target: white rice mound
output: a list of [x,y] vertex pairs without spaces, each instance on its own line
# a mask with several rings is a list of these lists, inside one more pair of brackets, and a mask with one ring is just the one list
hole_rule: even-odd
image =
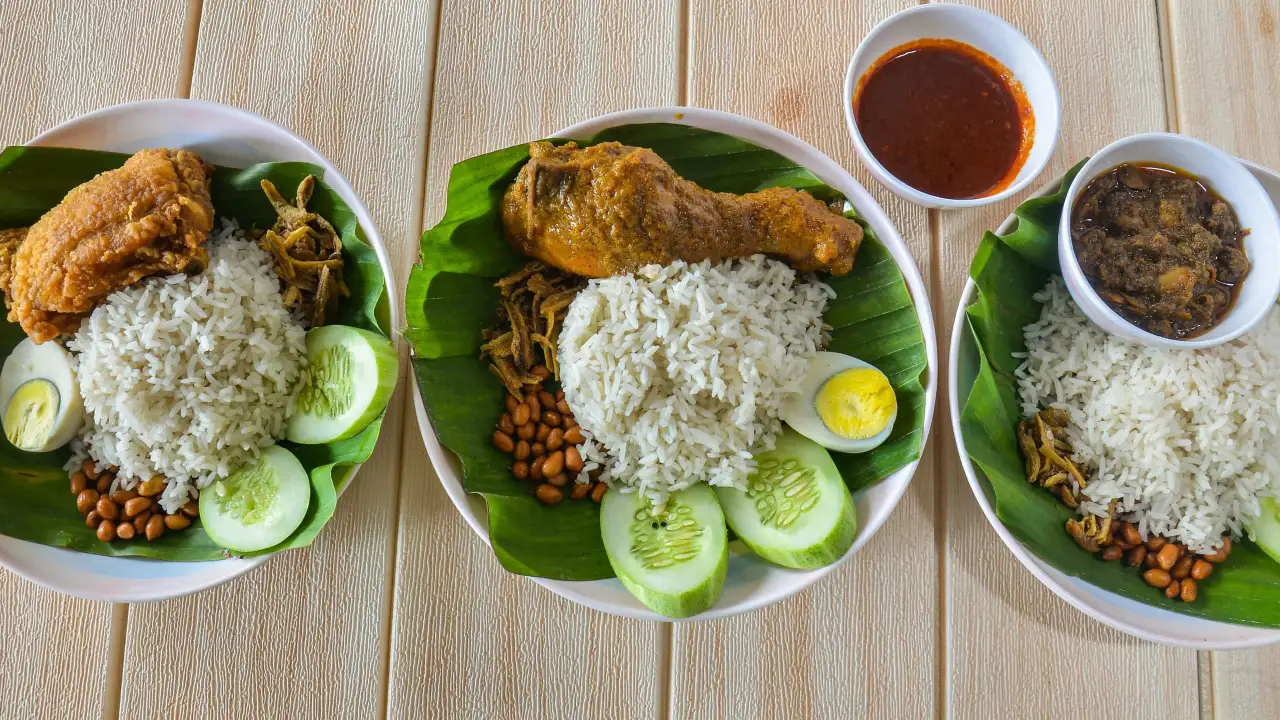
[[801,278],[787,265],[758,255],[745,260],[645,267],[635,275],[594,280],[573,301],[559,336],[558,360],[565,398],[588,439],[582,449],[586,466],[577,481],[586,482],[588,472],[603,467],[602,478],[617,490],[642,492],[660,506],[669,493],[697,482],[742,488],[753,469],[752,450],[771,449],[782,426],[777,414],[783,400],[797,389],[807,362],[826,342],[822,314],[834,292],[822,283]]
[[1071,412],[1068,434],[1078,459],[1097,471],[1085,492],[1080,511],[1104,515],[1113,498],[1122,517],[1136,522],[1144,537],[1153,533],[1176,539],[1197,552],[1212,552],[1224,534],[1240,537],[1243,522],[1259,515],[1259,498],[1275,494],[1280,486],[1271,482],[1279,470],[1277,435],[1280,415],[1280,310],[1273,308],[1266,320],[1251,333],[1218,347],[1196,351],[1149,349],[1111,336],[1089,321],[1073,302],[1061,278],[1055,277],[1035,299],[1044,303],[1040,320],[1024,329],[1029,354],[1016,373],[1024,416],[1051,405]]
[[201,275],[154,278],[113,294],[93,311],[67,345],[75,355],[76,370],[88,420],[74,444],[73,468],[90,455],[100,469],[113,465],[120,468],[114,489],[129,488],[159,473],[169,480],[160,504],[170,513],[196,496],[195,490],[242,467],[283,434],[293,390],[305,366],[305,331],[283,305],[271,256],[226,221],[210,242],[210,265]]

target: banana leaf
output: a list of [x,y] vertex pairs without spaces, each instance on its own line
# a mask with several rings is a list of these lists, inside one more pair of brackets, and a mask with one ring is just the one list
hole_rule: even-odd
[[962,411],[960,423],[966,450],[994,495],[997,516],[1014,535],[1038,557],[1064,573],[1143,604],[1204,619],[1264,627],[1280,627],[1280,567],[1247,538],[1236,542],[1227,562],[1200,584],[1198,598],[1190,603],[1169,599],[1143,581],[1139,572],[1120,562],[1104,562],[1099,555],[1085,552],[1064,532],[1064,522],[1077,515],[1051,494],[1027,482],[1014,431],[1021,415],[1013,372],[1021,361],[1013,354],[1026,351],[1021,328],[1039,318],[1041,305],[1032,298],[1059,269],[1056,252],[1057,229],[1065,192],[1083,162],[1068,172],[1057,192],[1026,202],[1015,212],[1020,221],[1014,231],[1001,237],[987,232],[969,271],[978,289],[976,301],[967,309],[969,327],[979,351],[979,371]]
[[[63,466],[70,454],[67,449],[37,455],[16,450],[0,433],[0,534],[36,543],[106,556],[139,557],[172,561],[212,561],[230,556],[210,539],[197,520],[187,531],[166,534],[154,542],[141,541],[102,543],[77,511]],[[73,188],[101,172],[121,166],[128,155],[80,149],[17,146],[0,153],[0,228],[22,227],[34,223]],[[389,306],[382,271],[374,250],[368,245],[351,209],[330,187],[318,181],[309,208],[330,220],[339,232],[344,245],[345,279],[353,295],[342,302],[335,323],[358,327],[387,336]],[[353,467],[369,459],[383,422],[381,416],[354,438],[326,445],[302,446],[281,442],[300,459],[310,475],[313,499],[301,526],[284,542],[257,555],[309,545],[333,514],[338,493],[350,477]],[[263,177],[270,180],[288,197],[307,174],[323,179],[322,167],[300,162],[262,163],[243,169],[217,167],[211,182],[211,195],[217,216],[235,219],[242,227],[268,228],[277,216],[258,184]],[[25,336],[17,325],[0,318],[0,357],[6,357]]]
[[[406,294],[407,339],[413,345],[415,375],[437,435],[462,462],[465,490],[483,495],[488,505],[491,544],[502,565],[513,573],[564,580],[591,580],[614,577],[600,538],[598,506],[588,502],[567,502],[548,508],[528,494],[529,485],[518,482],[509,473],[509,458],[490,446],[491,431],[501,411],[505,390],[478,356],[482,329],[496,324],[498,297],[493,281],[528,261],[505,243],[499,211],[501,196],[529,157],[526,144],[471,158],[453,167],[444,218],[422,236],[420,261],[412,270]],[[925,395],[921,379],[927,363],[922,333],[903,275],[869,228],[852,272],[840,278],[823,278],[838,292],[824,318],[834,328],[830,350],[860,357],[884,371],[896,389],[900,410],[889,440],[875,451],[860,455],[832,454],[848,486],[855,491],[866,488],[920,457]],[[799,188],[827,201],[840,196],[804,168],[778,154],[725,134],[670,124],[638,124],[610,129],[580,142],[583,146],[611,140],[652,149],[682,176],[714,191],[744,193],[775,186]]]

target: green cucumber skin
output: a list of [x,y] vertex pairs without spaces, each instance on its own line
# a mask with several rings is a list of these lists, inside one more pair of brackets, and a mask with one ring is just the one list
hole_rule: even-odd
[[[697,615],[713,607],[720,597],[727,574],[728,564],[727,543],[718,563],[706,583],[702,585],[700,590],[683,595],[676,601],[670,600],[668,595],[653,593],[637,584],[620,572],[617,576],[623,586],[647,607],[658,614],[674,619],[682,619]],[[610,562],[613,563],[613,558],[610,554]]]
[[[708,507],[716,509],[713,518],[705,518],[708,529],[717,535],[712,540],[718,547],[718,556],[714,566],[697,587],[677,595],[672,595],[645,587],[628,575],[630,570],[625,562],[615,554],[603,525],[613,514],[601,509],[602,534],[605,538],[604,549],[617,577],[627,590],[649,609],[663,616],[675,619],[687,618],[702,613],[714,606],[721,594],[728,570],[728,547],[726,526],[723,512],[715,496],[706,485],[698,485],[678,492],[672,496],[677,497],[678,493],[705,494],[704,502],[710,501]],[[632,508],[634,496],[625,496],[611,489],[606,495],[605,502],[625,502]]]
[[1280,502],[1273,498],[1260,498],[1261,511],[1260,515],[1248,524],[1249,534],[1254,543],[1273,560],[1280,564]]
[[[324,345],[319,352],[338,344],[351,344],[342,334],[357,335],[369,347],[378,370],[377,383],[371,395],[372,400],[362,413],[338,434],[317,432],[315,426],[324,422],[298,411],[287,420],[286,439],[301,444],[324,444],[345,440],[357,435],[384,411],[393,393],[399,377],[399,359],[393,344],[386,338],[372,332],[348,326],[331,325],[313,329],[308,334],[310,340],[313,333],[322,337],[327,334],[341,333],[336,339]],[[314,346],[308,342],[308,363]]]
[[[787,531],[768,528],[762,520],[755,503],[745,491],[730,487],[715,488],[728,524],[747,547],[764,560],[792,569],[811,570],[827,566],[842,558],[854,544],[858,529],[856,504],[826,449],[788,427],[777,439],[775,449],[758,455],[757,460],[762,462],[769,458],[780,462],[793,461],[813,471],[820,496],[819,506],[801,514],[799,522],[831,523],[831,527],[803,547],[794,547],[786,536]],[[826,509],[836,499],[829,496],[839,492],[839,508],[833,519]],[[799,532],[803,528],[794,528],[792,532]]]
[[[737,528],[729,515],[725,518],[729,525],[749,549],[763,559],[784,567],[801,570],[812,570],[828,566],[842,558],[853,545],[857,534],[857,511],[851,495],[846,488],[842,502],[844,506],[838,521],[826,536],[807,549],[790,551],[767,547],[755,542]],[[735,489],[729,488],[734,492],[742,492]]]

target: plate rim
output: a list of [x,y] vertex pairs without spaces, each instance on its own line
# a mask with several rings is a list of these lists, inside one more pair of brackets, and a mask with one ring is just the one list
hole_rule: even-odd
[[[1238,640],[1218,641],[1207,639],[1196,641],[1142,629],[1110,616],[1082,600],[1064,583],[1049,574],[1050,567],[1019,541],[997,516],[982,487],[978,474],[966,450],[960,424],[960,418],[963,405],[960,399],[959,374],[959,358],[965,347],[974,345],[967,324],[966,310],[975,300],[977,288],[966,267],[966,282],[959,298],[948,349],[947,376],[947,397],[951,428],[960,462],[970,489],[988,523],[1023,567],[1058,597],[1087,616],[1109,627],[1136,638],[1167,646],[1198,650],[1229,650],[1255,648],[1280,643],[1280,629],[1271,629],[1198,618],[1199,622],[1231,628],[1235,632],[1250,632],[1252,636]],[[1102,595],[1109,605],[1115,604],[1111,598],[1128,599],[1077,578],[1062,574],[1069,583],[1087,586]],[[1065,174],[1056,177],[1019,202],[1048,195],[1060,186]],[[1271,177],[1280,183],[1280,174],[1255,163],[1237,158],[1252,173]],[[1005,234],[1012,231],[1019,218],[1011,212],[996,230],[996,234]],[[1192,617],[1145,605],[1153,612],[1167,614],[1179,620]],[[970,382],[964,390],[966,396],[973,386]]]
[[[716,123],[729,123],[737,129],[723,132],[760,145],[759,138],[792,146],[792,151],[812,157],[802,165],[812,173],[836,178],[852,191],[850,199],[864,218],[891,233],[876,232],[903,274],[921,327],[928,362],[923,375],[926,397],[920,457],[886,477],[885,481],[903,475],[892,497],[886,499],[884,516],[859,531],[854,547],[840,559],[830,565],[811,571],[795,571],[769,565],[770,569],[796,574],[797,579],[782,589],[747,599],[728,607],[716,606],[691,618],[675,619],[659,615],[630,597],[634,604],[623,606],[597,600],[579,588],[597,583],[617,583],[616,579],[588,581],[566,581],[524,576],[569,601],[612,615],[635,619],[669,622],[699,622],[729,617],[771,605],[793,596],[819,581],[861,550],[893,514],[914,477],[925,452],[936,409],[938,384],[937,336],[927,287],[912,254],[894,223],[871,194],[848,170],[822,151],[794,135],[766,123],[729,112],[689,106],[660,106],[624,110],[605,114],[573,124],[551,135],[556,138],[579,137],[622,125],[661,122],[701,127]],[[441,444],[431,424],[414,370],[410,378],[419,430],[438,480],[465,521],[487,546],[491,546],[487,525],[487,507],[481,497],[468,494],[462,486],[462,479],[451,464],[452,453]],[[786,150],[773,150],[792,159]]]
[[[317,163],[324,171],[323,181],[345,198],[355,215],[365,240],[374,250],[382,271],[388,301],[389,335],[397,351],[402,343],[398,330],[402,321],[402,306],[385,243],[365,204],[345,177],[323,153],[291,130],[255,112],[218,102],[183,98],[156,98],[109,105],[65,120],[39,133],[23,145],[28,147],[53,146],[50,139],[78,125],[140,111],[179,106],[236,116],[250,123],[264,125],[273,129],[319,159]],[[63,595],[89,600],[116,603],[149,603],[179,598],[205,591],[232,581],[258,568],[284,551],[248,558],[230,558],[189,563],[215,568],[226,568],[226,571],[176,591],[148,592],[113,591],[97,592],[70,590],[55,581],[22,568],[0,547],[0,567],[35,584]],[[79,556],[105,557],[4,536],[3,541]],[[155,563],[182,562],[123,556],[110,556],[113,561],[151,565]],[[354,482],[363,464],[355,464],[338,494],[339,499]],[[397,385],[403,377],[403,370],[397,378]]]

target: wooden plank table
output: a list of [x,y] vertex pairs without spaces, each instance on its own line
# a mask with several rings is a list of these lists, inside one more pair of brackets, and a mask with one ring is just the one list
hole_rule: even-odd
[[[914,482],[891,520],[855,559],[808,591],[768,609],[721,621],[679,625],[623,620],[581,608],[503,570],[453,509],[429,465],[407,394],[406,371],[375,455],[314,547],[285,554],[243,579],[198,596],[160,604],[115,606],[64,598],[0,571],[1,718],[288,718],[829,718],[1020,717],[1231,718],[1275,717],[1280,706],[1280,649],[1202,654],[1143,643],[1098,624],[1061,602],[1016,563],[983,519],[959,468],[944,403]],[[248,0],[19,0],[0,4],[1,143],[19,144],[54,124],[104,105],[165,95],[213,100],[259,112],[309,139],[349,177],[385,237],[401,288],[417,252],[417,235],[442,215],[448,170],[458,159],[537,137],[603,112],[642,106],[686,104],[729,110],[762,120],[805,138],[854,172],[895,220],[929,281],[943,352],[969,261],[983,230],[999,223],[1020,197],[977,212],[928,212],[893,197],[860,167],[845,133],[839,99],[844,68],[859,39],[874,23],[913,0],[650,0],[493,2],[488,0]],[[1274,61],[1280,0],[1081,0],[974,0],[1020,27],[1043,51],[1058,77],[1064,105],[1063,134],[1046,179],[1117,136],[1164,129],[1196,135],[1263,165],[1280,168],[1280,146],[1266,129],[1280,119]]]

